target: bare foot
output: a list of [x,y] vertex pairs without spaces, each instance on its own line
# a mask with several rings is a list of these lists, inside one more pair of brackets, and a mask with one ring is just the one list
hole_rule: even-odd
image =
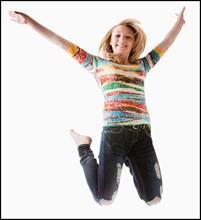
[[73,140],[77,146],[78,146],[82,144],[88,144],[90,145],[92,141],[92,139],[88,136],[81,135],[77,133],[72,129],[70,130],[70,134]]

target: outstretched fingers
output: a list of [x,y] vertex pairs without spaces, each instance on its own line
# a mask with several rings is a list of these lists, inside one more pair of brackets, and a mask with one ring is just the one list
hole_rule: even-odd
[[17,23],[22,24],[26,24],[26,19],[27,17],[24,13],[16,11],[9,11],[9,15],[11,18],[11,20]]

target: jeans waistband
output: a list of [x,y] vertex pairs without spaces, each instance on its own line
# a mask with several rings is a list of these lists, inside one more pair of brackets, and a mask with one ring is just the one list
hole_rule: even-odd
[[108,129],[112,127],[113,128],[121,127],[130,128],[137,130],[147,128],[149,128],[150,130],[151,126],[147,124],[140,124],[138,125],[129,125],[115,126],[107,126],[103,128],[107,129],[108,127]]
[[126,126],[129,127],[133,129],[137,129],[135,130],[139,129],[150,128],[150,125],[144,124],[140,124],[142,125],[130,125]]

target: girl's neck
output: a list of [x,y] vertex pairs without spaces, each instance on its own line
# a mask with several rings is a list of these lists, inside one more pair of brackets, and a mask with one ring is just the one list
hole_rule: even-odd
[[128,62],[128,57],[127,56],[123,56],[121,53],[118,60],[119,62],[119,64],[124,65],[130,65],[129,60]]

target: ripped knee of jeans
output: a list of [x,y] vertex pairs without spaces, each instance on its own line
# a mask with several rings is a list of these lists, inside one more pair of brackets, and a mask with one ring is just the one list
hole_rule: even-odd
[[111,205],[114,201],[116,197],[117,193],[115,190],[114,194],[113,194],[111,199],[110,200],[108,199],[101,199],[99,202],[100,205],[102,205],[106,206]]
[[159,202],[160,204],[161,198],[157,196],[152,200],[151,201],[147,201],[147,204],[151,206],[152,205],[157,205]]

